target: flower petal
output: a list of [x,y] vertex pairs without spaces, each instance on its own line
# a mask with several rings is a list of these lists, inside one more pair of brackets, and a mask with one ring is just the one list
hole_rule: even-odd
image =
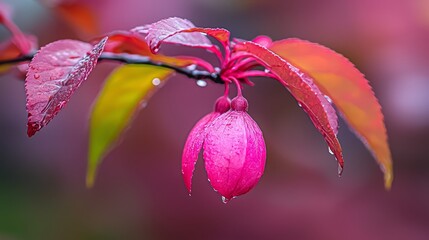
[[211,125],[207,127],[207,134],[203,146],[204,151],[203,156],[208,177],[212,187],[222,195],[225,200],[229,200],[234,197],[241,195],[247,192],[255,186],[262,175],[264,170],[266,155],[265,145],[261,131],[254,120],[244,111],[229,111],[215,119]]
[[221,114],[217,112],[213,112],[208,114],[199,121],[197,123],[193,128],[189,134],[187,140],[185,144],[184,149],[182,156],[182,171],[184,182],[190,194],[191,192],[192,178],[195,167],[198,157],[198,155],[202,147],[203,142],[205,137],[205,130],[206,126],[210,123],[217,117]]

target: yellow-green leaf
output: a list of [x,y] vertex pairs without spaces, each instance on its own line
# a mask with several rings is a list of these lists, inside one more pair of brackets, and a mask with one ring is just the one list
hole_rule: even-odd
[[392,161],[385,127],[380,105],[363,74],[356,69],[351,62],[341,55],[327,48],[317,44],[297,39],[288,39],[275,42],[270,46],[270,49],[295,66],[304,71],[314,79],[315,83],[324,94],[328,96],[337,107],[350,126],[372,152],[384,173],[385,187],[389,189],[393,180]]
[[163,84],[167,77],[173,73],[172,70],[155,66],[137,65],[124,65],[115,70],[106,81],[104,86],[93,108],[90,121],[90,128],[88,169],[86,182],[88,187],[93,186],[97,168],[103,157],[117,140],[126,127],[130,124],[134,114],[138,111],[141,104],[146,102],[156,88]]

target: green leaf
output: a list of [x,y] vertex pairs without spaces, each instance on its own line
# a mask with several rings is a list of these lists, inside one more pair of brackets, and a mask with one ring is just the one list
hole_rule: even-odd
[[146,102],[152,94],[173,72],[172,70],[155,66],[137,65],[124,65],[116,69],[106,81],[104,87],[95,103],[91,114],[90,123],[89,151],[88,168],[86,181],[87,187],[91,187],[94,182],[97,168],[102,159],[111,148],[113,144],[117,142],[118,138],[130,124],[133,117],[138,111],[141,104]]

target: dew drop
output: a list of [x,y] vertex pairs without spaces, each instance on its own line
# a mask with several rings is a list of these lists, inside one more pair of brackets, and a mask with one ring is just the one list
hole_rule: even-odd
[[298,105],[301,109],[302,108],[302,104],[300,103],[298,103]]
[[229,202],[229,199],[225,198],[227,197],[222,196],[222,198],[221,198],[223,203],[225,204]]
[[340,166],[342,165],[338,164],[338,171],[337,169],[338,173],[338,176],[341,177],[342,175],[343,169],[344,168]]
[[332,104],[332,100],[329,96],[325,95],[324,94],[325,99],[330,103]]
[[140,103],[140,108],[142,108],[142,109],[146,107],[148,105],[147,101],[144,101]]
[[206,87],[207,86],[207,82],[203,80],[197,80],[196,83],[199,87]]
[[193,64],[186,67],[186,68],[191,71],[195,70],[197,66],[196,64]]
[[40,77],[40,74],[36,74],[38,73],[34,74],[34,78],[37,79],[41,78]]
[[334,153],[330,147],[328,145],[328,152],[332,155],[334,155]]
[[152,83],[154,86],[158,86],[161,82],[162,81],[158,78],[154,78],[152,81]]
[[270,73],[270,70],[269,69],[265,69],[264,72],[266,73]]

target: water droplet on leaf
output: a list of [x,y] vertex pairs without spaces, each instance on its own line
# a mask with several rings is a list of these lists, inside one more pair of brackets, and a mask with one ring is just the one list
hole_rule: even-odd
[[207,82],[203,80],[197,80],[196,83],[199,87],[206,87],[207,86]]
[[343,170],[343,166],[342,168],[340,164],[338,164],[338,176],[341,177]]
[[152,81],[152,83],[154,86],[158,86],[161,82],[162,81],[158,78],[154,78]]
[[332,100],[329,96],[325,95],[324,94],[325,99],[330,103],[332,104]]
[[328,145],[328,152],[332,155],[334,155],[334,153],[330,147]]
[[197,65],[195,64],[193,64],[186,67],[186,68],[191,71],[196,69]]
[[145,108],[147,105],[148,104],[147,101],[144,101],[140,103],[140,108]]

